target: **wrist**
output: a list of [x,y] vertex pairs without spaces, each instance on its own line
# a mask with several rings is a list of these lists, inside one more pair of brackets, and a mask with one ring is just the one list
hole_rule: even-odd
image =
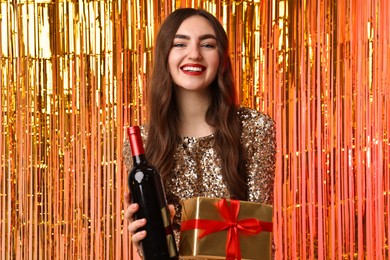
[[136,250],[140,258],[143,259],[143,253],[141,249],[140,248],[136,248],[138,249]]

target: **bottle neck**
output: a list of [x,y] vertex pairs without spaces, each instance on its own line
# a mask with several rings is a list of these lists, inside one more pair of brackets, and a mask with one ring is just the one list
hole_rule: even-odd
[[146,158],[145,154],[141,154],[137,155],[134,155],[133,158],[133,164],[135,165],[139,165],[145,163],[146,163]]
[[146,162],[145,152],[144,150],[140,129],[138,126],[133,126],[129,128],[128,129],[128,136],[133,157],[133,159],[134,165],[138,165]]

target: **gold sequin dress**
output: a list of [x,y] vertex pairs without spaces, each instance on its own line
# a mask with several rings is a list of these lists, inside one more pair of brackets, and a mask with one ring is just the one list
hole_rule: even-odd
[[[230,198],[230,194],[222,178],[221,172],[220,161],[214,148],[215,135],[211,135],[199,138],[189,137],[183,137],[177,145],[177,150],[174,157],[175,163],[174,171],[171,179],[166,182],[165,189],[169,203],[174,204],[176,212],[174,219],[174,228],[177,241],[179,236],[181,212],[180,200],[199,196],[203,197],[220,198]],[[242,125],[242,133],[241,140],[244,146],[247,160],[246,165],[248,175],[249,201],[273,205],[273,193],[275,166],[276,140],[275,126],[274,122],[269,116],[252,109],[241,107],[238,112]],[[123,151],[126,167],[127,169],[131,169],[133,161],[128,140],[125,140]],[[147,135],[145,126],[141,126],[141,132],[144,143]]]

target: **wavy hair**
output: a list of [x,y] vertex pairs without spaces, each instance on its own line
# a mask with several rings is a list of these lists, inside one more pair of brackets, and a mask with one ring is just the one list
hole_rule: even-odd
[[228,51],[228,39],[225,31],[220,22],[211,14],[203,10],[188,8],[181,8],[171,13],[162,25],[156,39],[153,68],[149,92],[149,111],[148,134],[146,142],[146,155],[149,161],[158,168],[164,181],[168,178],[172,172],[174,165],[173,157],[176,151],[177,140],[181,139],[179,131],[179,115],[173,82],[169,72],[168,57],[176,33],[182,22],[189,17],[196,15],[202,16],[208,20],[216,33],[217,45],[220,61],[217,76],[211,86],[212,101],[206,113],[206,121],[214,130],[216,152],[221,159],[221,172],[226,185],[233,198],[247,200],[247,175],[245,169],[245,161],[240,140],[241,136],[241,123],[238,116],[238,101],[233,79],[233,74],[231,62]]

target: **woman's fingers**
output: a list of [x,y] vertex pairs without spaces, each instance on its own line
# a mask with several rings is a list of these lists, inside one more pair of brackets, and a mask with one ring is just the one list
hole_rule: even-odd
[[128,225],[128,231],[130,232],[132,241],[135,247],[139,249],[140,249],[140,240],[141,242],[145,238],[147,234],[145,230],[144,230],[137,232],[138,229],[144,227],[146,223],[146,220],[144,219],[140,219],[132,222]]
[[146,235],[146,231],[144,230],[139,232],[138,232],[132,235],[131,238],[133,243],[136,248],[140,248],[140,240],[141,242],[144,238],[145,240]]
[[144,239],[146,236],[146,231],[142,230],[144,231],[137,232],[138,229],[144,227],[146,223],[146,219],[143,219],[135,220],[135,214],[138,210],[140,206],[136,203],[131,203],[131,196],[130,192],[126,192],[124,196],[125,203],[127,206],[127,208],[124,215],[125,219],[129,221],[128,228],[129,233],[131,234],[131,238],[134,246],[139,250],[140,250],[140,241]]
[[126,192],[124,197],[125,201],[127,204],[127,205],[131,204],[131,196],[130,192]]
[[[136,235],[137,233],[141,233],[144,231],[137,232],[137,230],[145,226],[146,222],[146,219],[142,218],[144,219],[135,220],[131,222],[128,226],[128,230],[132,235]],[[144,233],[146,233],[145,231]]]
[[174,218],[176,212],[173,204],[169,204],[168,207],[170,214],[170,218],[171,222],[173,222],[173,218]]
[[[126,210],[124,216],[129,222],[128,229],[131,235],[132,240],[134,244],[137,248],[140,246],[140,241],[144,239],[147,235],[145,230],[144,230],[137,232],[137,230],[138,230],[146,225],[146,218],[135,220],[135,217],[134,219],[135,214],[139,209],[139,205],[136,203],[131,203],[131,199],[130,194],[131,193],[127,192],[125,194],[125,200],[129,205]],[[168,206],[170,214],[171,220],[172,222],[175,215],[175,210],[173,205],[169,204]]]
[[139,207],[140,206],[136,203],[132,203],[134,204],[130,204],[127,208],[124,216],[125,216],[126,219],[130,222],[134,221],[134,214],[138,211]]

